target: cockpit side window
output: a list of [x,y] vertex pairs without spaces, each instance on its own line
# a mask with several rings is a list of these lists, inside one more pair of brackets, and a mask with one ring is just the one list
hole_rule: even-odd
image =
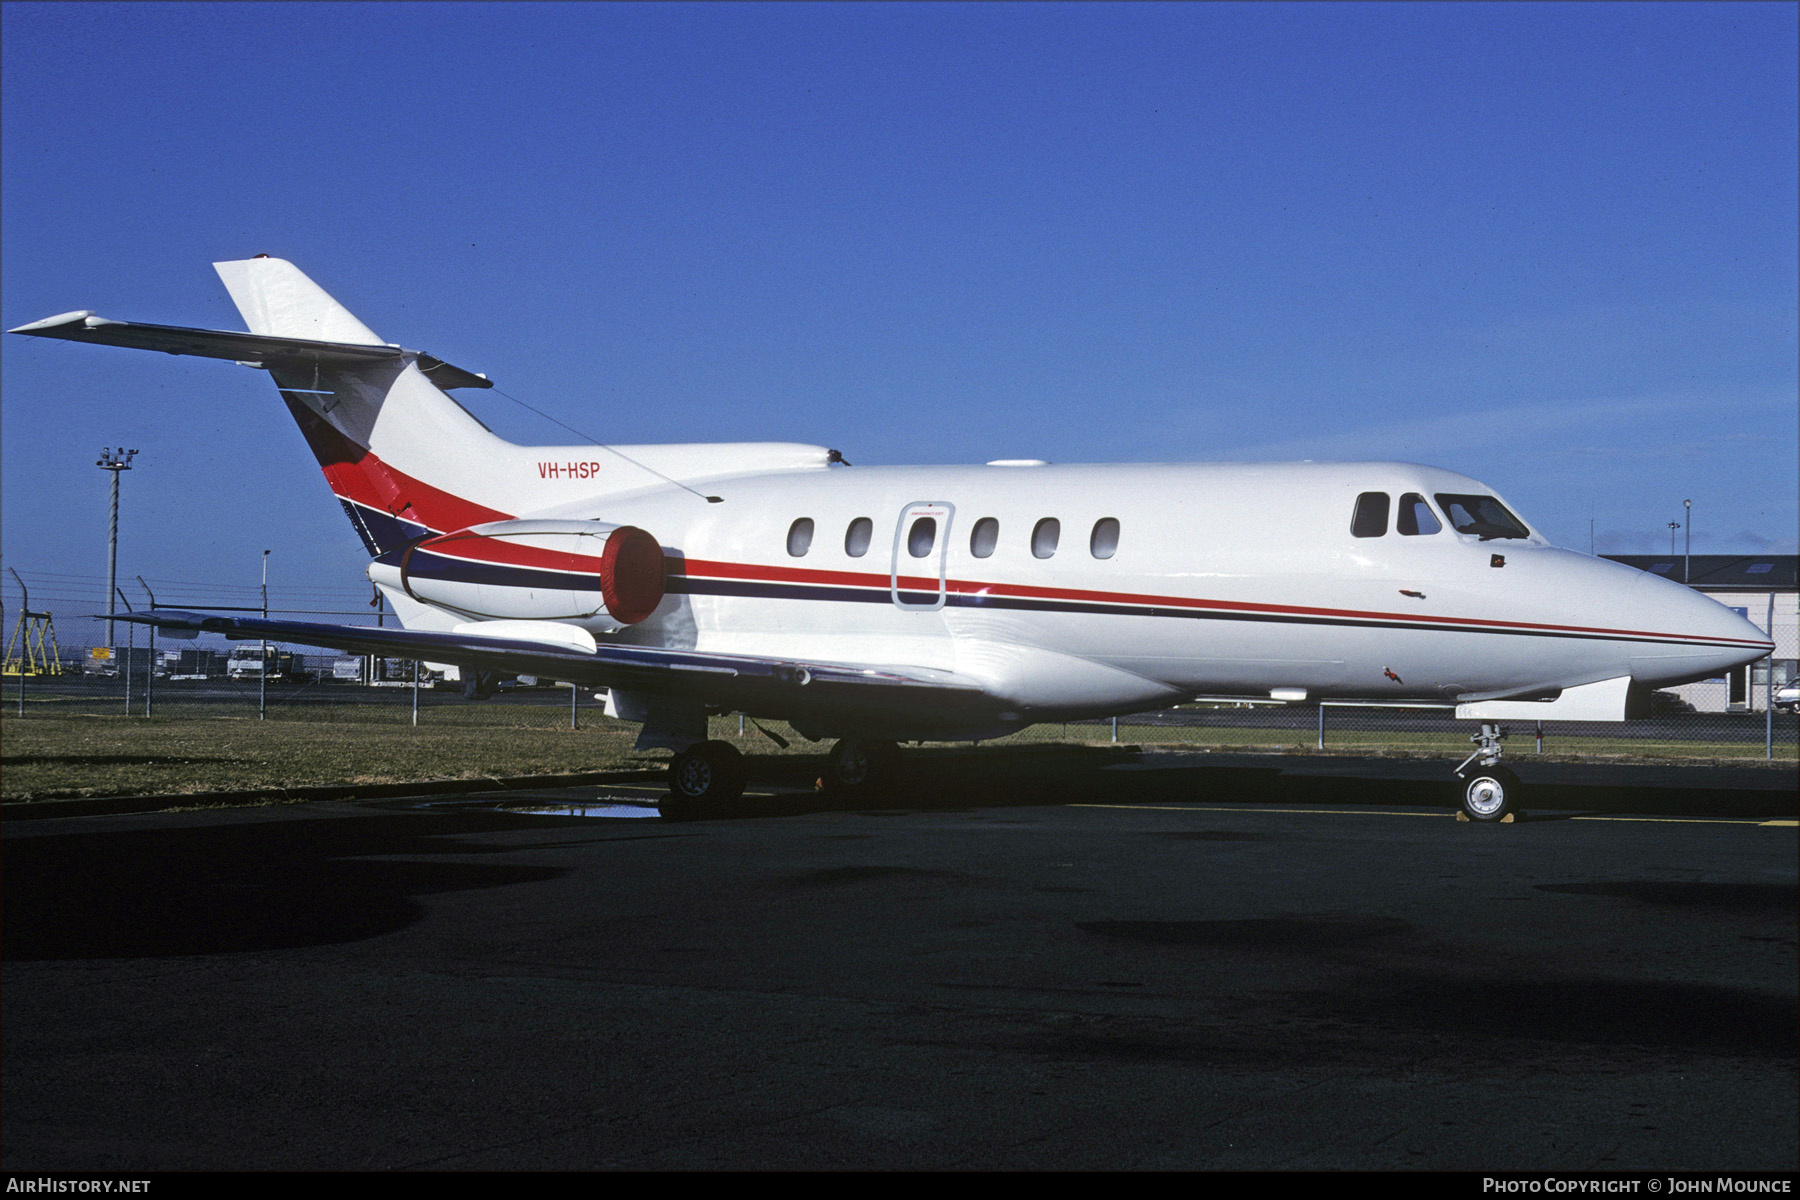
[[1395,528],[1400,535],[1410,536],[1435,534],[1441,531],[1441,524],[1421,494],[1408,492],[1401,497]]
[[1352,524],[1352,535],[1359,538],[1383,537],[1387,531],[1390,502],[1390,496],[1384,492],[1365,492],[1358,496]]
[[1457,533],[1477,536],[1483,541],[1493,539],[1525,539],[1531,536],[1526,526],[1493,496],[1437,493],[1435,498]]

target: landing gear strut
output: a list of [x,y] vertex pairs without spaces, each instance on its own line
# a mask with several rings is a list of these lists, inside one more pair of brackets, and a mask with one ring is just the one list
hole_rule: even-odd
[[1480,732],[1469,739],[1478,747],[1455,771],[1463,781],[1460,802],[1461,811],[1469,820],[1479,822],[1497,822],[1511,818],[1518,812],[1521,786],[1517,776],[1500,762],[1502,754],[1501,741],[1507,737],[1506,731],[1496,724],[1483,723]]
[[821,783],[825,791],[840,794],[866,794],[880,789],[891,783],[898,773],[901,761],[899,749],[894,742],[875,739],[846,738],[837,742],[830,752]]
[[683,819],[721,811],[741,796],[746,780],[741,753],[733,746],[723,741],[702,741],[678,753],[671,762],[669,770],[670,795],[658,806],[663,816],[672,819]]

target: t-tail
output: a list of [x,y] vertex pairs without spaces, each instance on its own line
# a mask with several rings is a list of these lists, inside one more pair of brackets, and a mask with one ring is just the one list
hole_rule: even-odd
[[386,342],[289,261],[260,256],[213,264],[251,332],[243,333],[114,321],[84,310],[56,316],[12,330],[18,333],[231,360],[268,371],[371,556],[392,552],[426,537],[611,496],[738,474],[825,468],[830,456],[823,447],[781,443],[626,446],[584,445],[520,446],[499,437],[447,393],[455,389],[492,388],[486,376],[460,369],[431,354]]

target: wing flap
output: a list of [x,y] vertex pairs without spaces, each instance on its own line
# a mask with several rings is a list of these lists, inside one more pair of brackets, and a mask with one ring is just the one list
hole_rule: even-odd
[[986,695],[978,683],[954,673],[930,668],[794,661],[666,648],[599,643],[592,652],[572,645],[463,632],[339,625],[161,609],[150,613],[116,614],[113,618],[178,633],[212,632],[233,640],[265,639],[370,654],[460,664],[508,674],[532,674],[589,685],[684,696],[732,710],[749,705],[773,714],[827,711],[844,704],[879,712],[901,697],[909,708],[930,702],[951,711],[985,709]]

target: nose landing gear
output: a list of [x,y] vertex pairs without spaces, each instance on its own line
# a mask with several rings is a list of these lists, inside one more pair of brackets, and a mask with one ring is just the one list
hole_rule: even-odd
[[1506,731],[1496,724],[1483,723],[1480,732],[1469,739],[1478,747],[1455,771],[1463,781],[1460,799],[1460,814],[1470,821],[1489,823],[1513,820],[1519,811],[1521,787],[1517,775],[1500,763],[1502,752],[1501,742],[1507,737]]

